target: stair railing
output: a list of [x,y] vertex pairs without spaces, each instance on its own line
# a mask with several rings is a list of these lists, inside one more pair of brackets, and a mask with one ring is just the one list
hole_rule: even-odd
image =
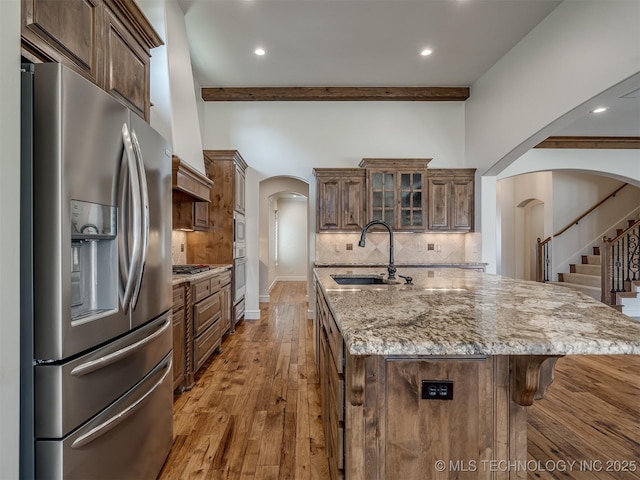
[[572,221],[559,231],[553,235],[554,238],[561,235],[572,227],[579,224],[582,219],[595,210],[611,198],[615,197],[617,193],[623,189],[629,183],[624,183],[613,192],[601,200],[599,202]]
[[[615,197],[628,183],[624,183],[615,190],[579,216],[557,232],[543,241],[539,237],[537,240],[536,265],[536,281],[541,282],[548,282],[550,279],[550,255],[549,255],[551,239],[561,235],[574,226],[579,224],[580,221],[603,204],[608,200]],[[603,280],[603,299],[605,290]],[[636,252],[637,250],[637,242],[636,244]],[[604,261],[603,268],[604,270]]]
[[545,283],[549,281],[550,267],[550,244],[552,237],[547,237],[543,242],[538,236],[537,240],[536,257],[536,281]]
[[604,249],[604,254],[602,258],[602,302],[611,305],[616,305],[616,295],[621,292],[629,292],[631,288],[631,282],[640,280],[640,219],[612,238],[603,237]]

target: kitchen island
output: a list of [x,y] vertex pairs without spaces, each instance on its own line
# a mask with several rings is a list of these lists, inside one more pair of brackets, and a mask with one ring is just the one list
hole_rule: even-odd
[[361,268],[315,268],[316,284],[316,344],[322,394],[322,413],[332,478],[364,479],[527,478],[527,406],[542,397],[552,380],[555,361],[566,354],[640,354],[640,324],[607,306],[580,293],[564,288],[459,269],[400,268],[398,274],[414,277],[411,284],[339,285],[331,275],[381,274],[383,269]]

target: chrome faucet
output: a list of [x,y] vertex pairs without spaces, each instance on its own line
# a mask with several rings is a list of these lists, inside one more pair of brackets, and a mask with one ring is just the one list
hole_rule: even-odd
[[388,280],[395,280],[395,274],[397,270],[394,264],[394,250],[393,231],[391,226],[387,223],[383,221],[379,220],[373,220],[368,223],[363,227],[360,240],[358,244],[360,248],[365,246],[366,232],[371,226],[376,224],[384,226],[389,232],[390,238],[389,247],[389,251]]

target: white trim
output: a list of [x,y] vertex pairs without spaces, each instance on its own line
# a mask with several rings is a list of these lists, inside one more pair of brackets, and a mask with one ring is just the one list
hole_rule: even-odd
[[260,318],[260,310],[245,310],[245,314],[244,316],[245,320],[259,320]]
[[277,278],[270,284],[269,289],[269,294],[274,287],[277,281],[278,281]]
[[262,303],[269,303],[270,301],[270,295],[268,294],[266,295],[259,295],[259,302]]
[[280,281],[304,281],[306,282],[308,280],[306,275],[304,276],[279,276],[275,279],[274,283]]

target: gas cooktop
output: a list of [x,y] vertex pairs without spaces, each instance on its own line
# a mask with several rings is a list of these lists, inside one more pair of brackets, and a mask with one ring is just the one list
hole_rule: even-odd
[[210,270],[211,266],[203,264],[193,264],[189,265],[172,265],[173,275],[189,275],[198,273]]

